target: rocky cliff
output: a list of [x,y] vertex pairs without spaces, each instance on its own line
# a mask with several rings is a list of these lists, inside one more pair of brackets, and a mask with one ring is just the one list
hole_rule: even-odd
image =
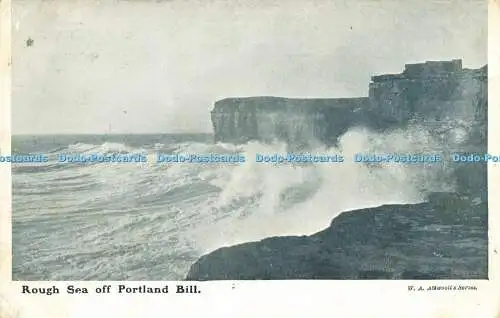
[[286,141],[290,143],[301,143],[316,140],[328,144],[334,137],[343,134],[352,124],[360,124],[365,121],[360,110],[369,108],[369,98],[303,99],[260,96],[261,97],[229,98],[216,102],[214,109],[211,114],[216,141],[220,141],[238,143],[253,140],[269,141],[278,140]]
[[[432,194],[426,203],[401,205],[388,205],[372,208],[345,212],[333,220],[329,227],[311,236],[275,237],[219,249],[202,257],[192,265],[186,280],[284,279],[486,279],[488,270],[488,242],[487,171],[485,163],[455,163],[452,174],[456,180],[456,194]],[[238,143],[254,139],[266,141],[271,137],[289,142],[317,140],[331,144],[350,127],[362,125],[381,130],[413,124],[422,125],[439,137],[447,138],[448,133],[460,129],[465,137],[456,151],[483,153],[487,151],[487,113],[488,107],[487,66],[477,69],[464,69],[461,60],[407,64],[401,74],[389,74],[372,77],[368,97],[353,99],[292,99],[264,97],[226,99],[216,103],[212,115],[216,140]]]
[[466,198],[448,194],[436,194],[426,203],[410,205],[387,205],[374,208],[345,212],[333,220],[329,227],[311,236],[272,237],[256,242],[221,248],[200,258],[191,268],[186,278],[188,280],[312,279],[484,279],[488,278],[487,204],[478,202],[473,198]]
[[438,130],[443,126],[447,127],[451,123],[470,128],[472,121],[479,137],[485,138],[487,110],[487,68],[473,69],[463,69],[461,59],[450,61],[430,61],[423,63],[407,64],[402,74],[392,74],[373,76],[368,91],[368,97],[352,98],[310,99],[299,99],[263,96],[258,97],[232,98],[223,99],[215,103],[211,116],[216,141],[242,143],[251,140],[271,141],[278,140],[294,143],[307,143],[314,141],[331,144],[349,128],[361,125],[376,129],[384,129],[406,124],[411,121],[425,122]]

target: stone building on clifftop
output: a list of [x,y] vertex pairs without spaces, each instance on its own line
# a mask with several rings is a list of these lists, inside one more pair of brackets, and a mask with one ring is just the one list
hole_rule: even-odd
[[428,61],[424,63],[406,64],[404,71],[400,74],[373,76],[369,88],[369,97],[371,107],[377,110],[385,118],[400,122],[415,118],[424,118],[437,121],[452,119],[459,117],[465,119],[469,116],[475,116],[484,117],[486,113],[486,105],[482,103],[477,104],[481,98],[487,97],[487,71],[486,66],[479,69],[463,69],[461,60],[453,60],[451,61]]

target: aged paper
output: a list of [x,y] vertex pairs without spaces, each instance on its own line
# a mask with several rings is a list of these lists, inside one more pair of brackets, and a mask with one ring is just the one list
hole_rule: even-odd
[[500,54],[495,34],[499,34],[500,5],[498,1],[345,1],[331,0],[283,1],[79,1],[1,0],[0,5],[0,169],[1,251],[0,317],[181,316],[266,317],[498,317],[500,310],[497,236],[499,232],[497,206],[500,154],[498,127]]

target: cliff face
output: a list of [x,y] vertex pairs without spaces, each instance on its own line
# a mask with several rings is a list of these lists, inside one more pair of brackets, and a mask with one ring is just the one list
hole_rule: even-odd
[[211,114],[216,141],[220,141],[238,143],[250,140],[258,140],[267,141],[280,140],[292,143],[306,143],[311,140],[317,140],[328,144],[331,137],[340,135],[347,130],[348,126],[363,120],[357,111],[368,108],[369,104],[369,98],[317,99],[296,99],[295,98],[265,97],[229,98],[216,102],[214,109]]
[[240,143],[250,140],[259,140],[264,141],[279,140],[291,143],[308,143],[313,140],[328,144],[334,143],[338,137],[353,126],[362,125],[377,129],[383,129],[404,124],[414,120],[439,128],[452,122],[456,125],[473,122],[474,132],[484,143],[486,137],[487,105],[487,67],[473,70],[462,68],[461,60],[439,62],[428,62],[416,64],[407,64],[402,74],[373,76],[370,84],[368,97],[324,99],[297,99],[274,97],[227,98],[216,102],[211,114],[216,141]]
[[191,268],[186,278],[188,280],[306,279],[488,279],[487,208],[486,203],[476,204],[468,199],[446,194],[440,194],[426,203],[410,205],[387,205],[374,208],[345,212],[333,220],[328,228],[311,236],[275,237],[230,247],[221,248],[200,258]]

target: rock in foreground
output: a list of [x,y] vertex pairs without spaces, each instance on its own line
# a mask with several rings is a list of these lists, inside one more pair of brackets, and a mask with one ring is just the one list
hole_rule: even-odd
[[202,257],[192,265],[186,280],[235,280],[272,279],[276,280],[291,279],[486,279],[488,258],[487,231],[487,203],[475,203],[466,199],[453,199],[441,197],[432,202],[408,205],[385,205],[379,207],[345,212],[336,218],[327,229],[310,236],[296,236],[267,238],[259,242],[253,242],[222,248]]

